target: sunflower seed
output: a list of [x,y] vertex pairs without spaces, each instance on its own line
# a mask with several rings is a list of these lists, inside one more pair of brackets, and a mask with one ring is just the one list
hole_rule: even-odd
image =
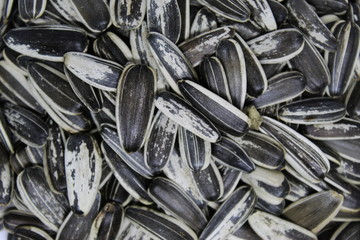
[[193,240],[197,239],[196,234],[188,227],[182,222],[174,218],[162,213],[152,210],[148,208],[135,206],[131,206],[126,209],[126,215],[127,217],[155,235],[159,238],[164,239],[172,239],[177,240],[184,239]]
[[319,1],[315,0],[308,0],[306,1],[314,7],[315,7],[316,11],[320,13],[320,14],[329,13],[334,13],[341,14],[345,12],[347,10],[348,6],[348,2],[345,0],[333,1],[335,0],[323,0]]
[[335,239],[343,240],[347,239],[351,240],[352,239],[356,239],[359,234],[360,231],[360,227],[358,222],[354,222],[352,223],[344,223],[335,231],[330,240],[337,240]]
[[112,32],[108,31],[96,39],[93,44],[94,51],[99,57],[114,61],[124,66],[127,62],[132,60],[132,55],[131,51],[127,45],[119,36]]
[[10,164],[8,160],[8,154],[6,150],[0,145],[0,155],[2,156],[0,162],[0,204],[1,206],[5,206],[9,204],[12,198],[14,185],[13,173],[11,167],[10,169]]
[[244,148],[245,151],[249,156],[254,163],[259,166],[264,168],[273,169],[278,169],[282,167],[284,163],[285,151],[280,143],[272,138],[264,134],[253,131],[249,131],[248,133],[240,137],[228,136],[231,138]]
[[93,221],[96,217],[101,205],[101,196],[98,192],[94,201],[88,214],[84,216],[80,216],[75,214],[71,211],[67,216],[63,222],[57,233],[55,240],[60,240],[64,239],[73,240],[79,240],[77,239],[85,240],[89,234],[91,227]]
[[110,125],[105,123],[102,127],[100,134],[105,142],[110,146],[112,150],[116,152],[126,164],[136,172],[142,176],[146,178],[150,179],[154,176],[154,171],[146,166],[143,154],[141,152],[129,153],[128,153],[120,147],[120,142],[115,126]]
[[47,2],[45,0],[35,1],[24,0],[20,0],[19,2],[18,0],[18,9],[20,18],[25,22],[41,17],[42,14],[44,13]]
[[216,240],[224,239],[228,234],[232,234],[235,230],[242,226],[248,218],[252,212],[255,206],[256,200],[256,195],[250,187],[243,186],[235,190],[223,204],[220,207],[216,212],[209,222],[204,230],[201,234],[199,238],[200,240],[211,239]]
[[26,240],[53,240],[53,238],[46,232],[40,228],[33,226],[27,225],[23,225],[18,227],[14,230],[14,232],[13,239]]
[[231,98],[234,106],[240,109],[242,109],[244,105],[246,95],[247,83],[246,67],[245,62],[244,55],[240,44],[236,41],[232,39],[225,39],[220,42],[217,47],[216,51],[216,55],[224,67],[228,83]]
[[258,198],[258,205],[260,205],[260,208],[277,215],[282,212],[285,205],[284,198],[290,191],[290,186],[283,174],[280,172],[273,170],[264,169],[258,166],[253,173],[242,175],[242,181],[250,185],[254,190]]
[[269,4],[266,0],[244,0],[245,4],[247,5],[251,12],[251,16],[254,21],[265,31],[268,32],[273,31],[277,29],[277,25],[273,14]]
[[260,131],[264,132],[269,135],[273,137],[281,143],[284,147],[286,151],[285,159],[289,164],[305,178],[311,182],[317,182],[324,178],[326,173],[330,170],[330,163],[326,157],[317,146],[301,135],[289,127],[279,122],[268,117],[264,116],[264,121],[261,126]]
[[31,82],[42,97],[55,109],[69,115],[78,115],[82,113],[84,109],[82,104],[75,94],[65,76],[65,75],[46,65],[41,63],[34,62],[28,65],[28,70],[29,78]]
[[328,63],[330,71],[332,75],[332,79],[330,84],[328,88],[328,94],[335,97],[340,96],[345,93],[351,82],[357,60],[358,60],[360,51],[360,46],[359,42],[360,34],[360,27],[353,23],[349,22],[342,26],[341,24],[338,34],[334,33],[338,38],[338,44],[335,53],[329,53],[328,59]]
[[243,149],[240,145],[233,140],[227,137],[223,137],[221,140],[216,143],[213,143],[211,147],[212,149],[212,155],[215,160],[221,164],[234,169],[246,172],[252,172],[255,168],[255,166],[248,155]]
[[57,192],[66,192],[66,178],[65,173],[64,150],[64,133],[59,127],[56,123],[51,120],[48,121],[49,131],[49,135],[46,146],[45,155],[43,162],[44,168],[44,172],[48,183],[52,191]]
[[193,199],[200,208],[204,208],[206,205],[199,191],[196,186],[194,179],[192,176],[192,172],[185,162],[181,157],[180,154],[176,148],[174,148],[167,164],[164,168],[163,171],[166,177],[175,182],[185,191],[188,196]]
[[360,81],[355,81],[357,82],[353,82],[353,83],[349,89],[349,94],[347,95],[346,102],[347,112],[350,117],[360,120],[360,102],[359,98],[360,96],[358,93],[360,90]]
[[[343,196],[334,191],[324,191],[326,192],[316,193],[295,202],[289,205],[283,212],[283,216],[302,227],[308,229],[317,234],[334,218],[340,209],[343,201]],[[321,203],[321,206],[318,204]]]
[[121,145],[124,150],[128,152],[134,152],[139,150],[144,145],[145,137],[149,131],[150,125],[154,110],[154,99],[156,90],[155,73],[152,69],[144,65],[129,64],[123,71],[118,84],[116,100],[116,123]]
[[197,187],[203,198],[207,201],[215,201],[222,197],[222,196],[224,192],[224,186],[222,178],[218,169],[213,161],[211,161],[208,167],[202,170],[198,171],[192,171],[192,175],[195,181]]
[[198,137],[189,131],[181,127],[180,126],[178,136],[178,140],[181,158],[184,159],[187,165],[190,169],[194,171],[198,171],[206,169],[209,165],[211,158],[211,146],[210,142],[204,140]]
[[177,86],[177,82],[181,79],[188,79],[195,80],[197,79],[197,75],[190,63],[186,58],[179,48],[172,42],[160,33],[153,32],[149,33],[147,38],[150,48],[151,52],[155,59],[159,69],[167,82],[170,86],[175,92],[180,93]]
[[116,90],[122,69],[121,65],[115,62],[108,60],[103,59],[93,56],[89,54],[76,52],[69,52],[64,55],[64,64],[68,71],[72,73],[83,81],[94,87],[107,91],[111,91],[115,92]]
[[340,120],[345,117],[346,111],[345,105],[337,99],[327,98],[312,98],[295,101],[291,103],[285,105],[281,107],[278,111],[278,115],[281,120],[289,123],[302,124],[322,124],[335,122]]
[[165,1],[157,0],[148,0],[147,3],[147,20],[150,33],[151,32],[157,32],[162,34],[170,40],[175,43],[179,40],[181,32],[181,15],[179,6],[176,0],[169,0]]
[[263,68],[255,55],[243,39],[242,39],[240,35],[236,33],[235,38],[241,46],[246,64],[247,89],[247,93],[251,96],[256,97],[262,94],[267,88],[268,81]]
[[360,162],[360,151],[360,147],[359,149],[360,144],[360,140],[358,139],[355,139],[351,140],[335,140],[327,141],[323,140],[322,143],[334,150],[342,157],[351,160],[355,162]]
[[146,12],[146,1],[142,0],[110,0],[109,6],[110,8],[110,12],[111,20],[113,25],[124,30],[129,30],[138,28],[143,20]]
[[117,239],[120,233],[120,229],[124,220],[124,210],[121,205],[114,203],[107,203],[102,209],[94,220],[92,224],[88,239],[91,240],[104,240]]
[[96,199],[96,197],[101,177],[101,172],[102,160],[99,147],[95,139],[91,135],[85,134],[77,134],[69,137],[66,142],[65,155],[65,168],[67,188],[68,197],[73,213],[80,215],[87,215]]
[[235,189],[237,186],[241,178],[242,174],[242,172],[241,171],[230,168],[223,166],[219,165],[221,166],[218,166],[222,179],[224,187],[224,192],[219,200],[220,202],[226,200]]
[[116,178],[115,176],[111,176],[111,177],[107,182],[105,188],[105,193],[106,191],[105,198],[107,202],[113,202],[123,205],[121,206],[126,206],[131,200],[132,197],[131,196],[122,186]]
[[360,122],[349,118],[345,118],[342,120],[334,123],[324,124],[309,125],[303,126],[302,130],[305,135],[310,138],[320,140],[344,140],[355,139],[360,138]]
[[304,0],[291,0],[287,2],[286,6],[289,11],[289,15],[291,16],[291,20],[295,22],[295,23],[301,30],[307,36],[308,36],[310,41],[316,46],[321,49],[330,51],[334,51],[337,44],[336,39],[326,26],[322,23],[320,19],[315,12],[308,3]]
[[286,172],[284,172],[286,178],[290,185],[290,191],[286,197],[285,198],[286,200],[294,202],[298,200],[311,194],[311,188],[306,184],[297,179],[297,178]]
[[207,8],[203,7],[197,12],[190,29],[190,37],[194,37],[208,31],[213,30],[217,28],[217,23],[215,14]]
[[127,240],[132,240],[136,239],[141,240],[152,240],[157,239],[157,236],[156,236],[132,220],[125,216],[124,221],[122,226],[120,235],[118,238],[118,239]]
[[259,36],[247,42],[250,48],[259,59],[260,63],[265,64],[270,64],[281,63],[291,59],[299,54],[303,50],[305,43],[304,37],[302,35],[298,30],[294,29],[282,29],[280,30],[276,30],[272,32]]
[[0,107],[0,141],[6,149],[7,150],[12,153],[16,152],[15,151],[13,144],[13,137],[8,125],[6,118],[2,109]]
[[283,220],[280,218],[264,212],[258,211],[250,216],[248,220],[251,227],[256,233],[258,235],[263,239],[302,239],[311,240],[309,239],[315,240],[317,239],[316,235],[309,231],[297,225],[287,221]]
[[[67,52],[72,51],[83,52],[87,48],[88,42],[85,32],[81,29],[73,27],[57,25],[59,26],[48,26],[26,27],[18,28],[10,30],[4,37],[4,41],[8,47],[22,54],[32,57],[50,61],[61,62],[64,60],[63,55]],[[64,46],[63,42],[67,42]]]
[[322,94],[325,90],[325,89],[330,83],[331,78],[329,70],[323,58],[319,52],[305,36],[304,38],[305,41],[303,50],[296,56],[290,60],[291,68],[298,70],[303,74],[306,81],[306,90],[309,92]]
[[4,227],[8,232],[13,233],[15,229],[19,226],[25,225],[29,225],[37,227],[42,229],[51,234],[55,233],[51,230],[45,225],[37,218],[31,213],[20,210],[14,209],[7,209],[3,217],[3,221]]
[[46,181],[45,176],[41,167],[31,167],[26,169],[18,175],[17,180],[17,187],[21,196],[21,197],[28,208],[31,209],[32,213],[37,217],[47,226],[52,230],[57,231],[64,219],[69,210],[69,206],[67,200],[65,196],[61,194],[56,194],[51,191]]
[[65,72],[68,81],[72,89],[75,94],[85,107],[86,107],[92,112],[98,112],[100,111],[102,107],[101,96],[97,89],[95,89],[90,85],[83,81],[65,67],[64,70],[64,74]]
[[228,27],[219,28],[205,32],[199,35],[187,40],[179,45],[180,50],[184,53],[185,56],[194,67],[198,66],[206,55],[211,55],[216,51],[216,47],[221,40],[231,38],[234,34],[234,30]]
[[[76,19],[82,23],[87,29],[94,33],[98,33],[106,30],[111,25],[110,18],[110,13],[109,13],[107,1],[103,0],[92,0],[88,1],[78,0],[72,0],[68,1],[63,1],[63,4],[71,4],[76,14]],[[61,1],[58,2],[61,3]],[[93,10],[96,9],[96,11]]]
[[19,104],[19,105],[24,107],[28,107],[40,113],[44,112],[43,110],[31,94],[28,87],[30,83],[26,78],[8,63],[5,61],[0,61],[0,90],[2,94],[8,101]]
[[208,7],[211,10],[217,14],[221,15],[223,17],[227,18],[231,20],[240,22],[244,22],[248,20],[250,16],[250,10],[242,0],[241,1],[231,0],[222,0],[218,1],[208,0],[198,0],[198,2],[204,6]]
[[34,147],[40,147],[44,146],[48,137],[48,126],[40,117],[36,115],[32,112],[26,109],[19,106],[8,103],[4,106],[4,114],[14,134],[24,143]]
[[[196,204],[177,184],[172,181],[162,177],[156,177],[150,185],[148,191],[149,194],[156,204],[172,215],[181,220],[191,228],[197,233],[201,232],[204,228],[207,222],[206,218],[200,208]],[[168,201],[168,199],[172,199],[172,201]]]
[[225,71],[225,70],[221,62],[217,57],[213,56],[211,57],[205,57],[202,62],[200,66],[200,70],[202,78],[201,80],[202,80],[201,84],[222,98],[226,100],[232,104],[232,100],[230,94],[227,77]]
[[167,163],[175,144],[176,136],[178,125],[160,111],[155,115],[153,120],[152,125],[149,131],[149,135],[147,138],[144,149],[144,156],[145,164],[151,169],[153,169],[157,172],[161,171]]
[[288,16],[288,11],[286,7],[279,2],[275,0],[267,0],[268,4],[269,5],[275,19],[277,26],[279,26],[282,24],[287,20]]
[[220,134],[216,127],[206,118],[194,108],[182,99],[174,94],[164,91],[157,94],[155,103],[156,107],[172,120],[177,123],[181,126],[203,139],[210,142],[215,142],[220,139]]
[[101,145],[101,148],[104,155],[106,161],[112,170],[115,176],[125,190],[135,198],[145,205],[151,205],[152,201],[148,194],[146,190],[148,188],[149,182],[148,180],[135,172],[128,166],[126,164],[104,141]]

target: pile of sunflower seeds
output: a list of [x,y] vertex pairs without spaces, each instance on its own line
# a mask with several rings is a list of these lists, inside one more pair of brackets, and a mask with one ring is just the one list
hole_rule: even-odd
[[0,213],[1,225],[8,233],[8,239],[46,240],[189,239],[213,240],[302,239],[347,240],[360,238],[360,54],[360,0],[45,0],[0,0]]

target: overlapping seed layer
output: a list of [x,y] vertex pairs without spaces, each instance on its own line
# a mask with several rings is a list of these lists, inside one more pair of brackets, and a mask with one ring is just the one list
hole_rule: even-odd
[[190,240],[293,239],[348,240],[360,237],[360,0],[81,0],[0,0],[0,224],[8,233],[8,239],[61,240],[186,239]]

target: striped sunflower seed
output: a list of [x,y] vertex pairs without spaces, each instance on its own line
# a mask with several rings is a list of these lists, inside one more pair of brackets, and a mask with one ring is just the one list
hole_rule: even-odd
[[273,16],[272,10],[267,0],[244,0],[245,4],[247,5],[251,12],[251,18],[266,32],[268,32],[273,31],[277,29],[277,26],[274,15]]
[[55,109],[66,114],[71,115],[77,115],[81,114],[85,110],[81,102],[75,94],[66,78],[64,74],[54,69],[47,65],[40,63],[33,62],[28,65],[28,70],[29,78],[34,87],[38,92],[46,101],[50,105]]
[[294,29],[282,29],[280,30],[276,30],[272,32],[259,36],[248,41],[247,42],[250,48],[257,57],[262,64],[272,64],[281,63],[291,59],[299,54],[303,50],[305,43],[304,37],[302,35],[298,30]]
[[253,131],[249,131],[248,133],[244,135],[239,137],[229,136],[231,138],[244,148],[245,151],[249,156],[254,163],[259,166],[264,168],[271,169],[278,169],[282,167],[284,163],[285,157],[285,151],[280,143],[272,138],[264,134],[257,132]]
[[121,205],[114,203],[107,203],[101,210],[93,221],[89,235],[88,240],[106,240],[117,239],[120,233],[120,229],[124,220],[124,210]]
[[172,42],[160,33],[152,32],[149,33],[147,38],[150,48],[152,54],[157,64],[159,69],[167,82],[170,86],[175,92],[180,93],[177,86],[177,82],[182,79],[186,79],[197,80],[197,75],[190,62],[186,58],[179,48]]
[[72,73],[83,81],[94,87],[98,88],[102,90],[116,92],[119,80],[123,67],[119,64],[112,61],[99,58],[86,53],[72,52],[67,52],[64,56],[64,64],[68,71]]
[[208,7],[209,9],[223,17],[227,18],[231,20],[240,22],[244,22],[248,20],[250,16],[250,10],[243,1],[229,0],[222,0],[218,1],[208,0],[198,0],[199,3],[204,6]]
[[182,239],[193,240],[198,239],[194,231],[187,226],[182,222],[174,218],[162,213],[153,210],[148,208],[135,206],[131,206],[126,209],[126,217],[130,219],[138,224],[143,228],[152,233],[160,239],[171,239],[178,240]]
[[156,107],[172,120],[191,132],[203,139],[210,142],[217,142],[220,138],[220,134],[217,128],[206,118],[194,108],[182,99],[176,95],[166,91],[164,91],[157,94],[155,103]]
[[337,99],[322,97],[324,98],[311,98],[295,101],[285,105],[280,108],[278,112],[279,119],[288,123],[303,124],[322,124],[335,122],[340,120],[345,117],[346,111],[345,105]]
[[22,0],[18,1],[18,9],[20,18],[25,22],[41,17],[41,16],[44,12],[46,7],[47,1],[43,0],[37,1]]
[[[61,62],[64,60],[64,55],[66,52],[73,51],[82,52],[86,50],[88,42],[85,32],[82,29],[68,26],[62,26],[58,25],[56,26],[47,26],[25,27],[13,29],[8,32],[4,38],[6,45],[10,48],[22,54],[36,58],[50,61]],[[64,46],[63,42],[68,42]]]
[[225,39],[220,42],[217,47],[216,51],[216,55],[224,67],[225,72],[227,79],[231,98],[234,106],[240,109],[242,109],[244,105],[246,94],[247,85],[247,81],[246,66],[243,52],[241,46],[238,42],[233,39]]
[[308,36],[310,41],[316,46],[321,49],[330,51],[334,51],[337,45],[336,39],[330,31],[322,22],[308,2],[304,0],[291,0],[287,2],[286,6],[289,11],[289,15],[291,16],[291,20],[299,27],[302,32]]
[[268,117],[264,116],[264,121],[261,126],[260,131],[261,131],[273,137],[281,143],[284,147],[286,151],[285,158],[288,164],[289,164],[305,178],[311,182],[317,182],[324,178],[326,173],[329,172],[330,164],[324,153],[314,144],[300,134],[295,131],[289,127],[279,122]]
[[231,38],[234,34],[234,30],[228,27],[219,28],[205,32],[199,35],[187,40],[179,45],[180,50],[184,53],[185,56],[194,67],[198,66],[206,55],[211,55],[216,51],[216,47],[221,40]]
[[221,164],[231,168],[245,172],[250,172],[254,171],[255,167],[254,163],[252,161],[248,155],[240,145],[232,139],[227,137],[223,137],[219,142],[213,143],[211,147],[212,149],[212,156],[215,160]]
[[102,127],[100,134],[103,139],[111,149],[117,153],[129,167],[142,176],[148,179],[152,178],[155,172],[154,173],[153,169],[149,168],[144,164],[145,162],[142,152],[128,153],[120,147],[120,142],[115,126],[114,126],[107,124],[103,124]]
[[157,32],[162,34],[170,40],[175,43],[179,40],[181,32],[181,14],[179,6],[176,0],[160,1],[162,0],[148,0],[147,3],[147,11],[146,13],[149,32]]
[[142,0],[110,0],[109,6],[110,8],[110,13],[112,24],[117,27],[124,30],[129,30],[138,28],[143,20],[146,12],[146,1]]
[[46,123],[38,116],[32,112],[26,109],[19,106],[8,103],[4,107],[4,114],[10,127],[15,135],[24,143],[34,147],[41,147],[45,145],[48,137],[48,127]]
[[242,174],[242,172],[241,171],[226,167],[222,166],[218,166],[223,182],[224,188],[224,192],[219,200],[220,202],[226,200],[236,188],[241,178]]
[[206,7],[202,7],[196,14],[192,23],[190,30],[190,37],[194,37],[208,31],[213,30],[217,28],[217,23],[215,14]]
[[86,239],[91,229],[93,220],[95,219],[100,208],[101,200],[101,194],[97,192],[95,200],[92,205],[90,211],[84,216],[80,216],[71,211],[64,220],[62,224],[57,233],[55,240],[69,239],[70,240],[82,239]]
[[114,61],[122,65],[126,65],[127,62],[132,60],[133,57],[130,49],[124,41],[115,33],[108,31],[107,32],[103,34],[95,40],[93,44],[94,51],[99,58],[103,58]]
[[178,141],[180,152],[181,158],[184,159],[187,165],[190,169],[194,171],[198,171],[206,169],[209,165],[211,160],[211,143],[202,139],[198,137],[194,134],[181,127],[180,126],[178,133]]
[[338,97],[344,94],[349,86],[351,82],[352,78],[354,74],[354,70],[359,57],[360,49],[359,39],[360,37],[360,30],[359,26],[351,22],[347,22],[346,24],[341,24],[336,27],[341,29],[335,34],[338,38],[338,44],[335,53],[329,53],[328,59],[328,63],[329,67],[332,77],[331,82],[328,88],[328,94],[331,96]]
[[153,203],[147,192],[147,189],[149,185],[149,180],[140,175],[135,172],[128,166],[126,164],[104,141],[101,145],[101,148],[104,155],[106,161],[112,170],[115,176],[125,190],[135,198],[145,205],[149,205]]
[[224,99],[231,103],[232,103],[232,101],[228,84],[227,76],[226,75],[225,70],[219,58],[218,58],[214,56],[210,57],[205,57],[202,62],[200,66],[200,70],[202,78],[201,85],[205,87],[219,96]]
[[258,235],[263,239],[297,239],[316,240],[317,238],[315,234],[306,229],[295,224],[272,215],[271,214],[259,211],[257,211],[249,217],[248,221],[251,227],[256,233]]
[[17,227],[14,231],[13,238],[13,239],[17,239],[36,240],[52,240],[53,238],[46,232],[40,228],[33,226],[25,225]]
[[132,198],[130,194],[125,190],[116,178],[115,176],[111,176],[111,177],[107,182],[105,186],[105,198],[107,202],[112,202],[120,204],[123,206],[126,206],[130,202]]
[[49,136],[46,144],[45,155],[43,159],[44,171],[47,181],[52,191],[57,192],[66,192],[66,177],[65,170],[64,151],[65,153],[64,145],[65,139],[64,132],[60,128],[53,120],[48,120],[49,132]]
[[[42,167],[35,167],[27,168],[17,176],[17,187],[19,191],[21,197],[28,209],[47,226],[53,231],[57,231],[60,226],[65,218],[66,215],[70,210],[68,202],[64,194],[56,194],[51,191],[46,181],[44,173]],[[41,194],[37,193],[41,192]]]
[[[196,204],[177,184],[172,181],[162,177],[155,177],[149,187],[148,192],[150,196],[158,206],[185,223],[197,233],[199,233],[203,230],[207,223],[207,219],[201,210]],[[173,199],[170,202],[169,199]]]
[[142,147],[145,141],[145,138],[149,131],[154,110],[154,99],[156,90],[155,73],[152,69],[144,65],[129,64],[123,71],[117,88],[116,105],[116,123],[121,146],[126,152],[136,152]]
[[93,136],[86,134],[77,134],[69,137],[66,142],[65,153],[65,169],[68,199],[72,210],[75,214],[82,215],[87,215],[90,211],[96,199],[101,177],[102,169],[102,161],[100,149],[96,141]]
[[[284,217],[304,228],[308,229],[316,234],[320,232],[336,215],[340,209],[343,201],[343,196],[334,191],[323,191],[325,192],[316,193],[304,198],[297,201],[289,205],[282,213]],[[321,206],[318,205],[321,204]]]
[[220,173],[218,169],[213,161],[211,161],[208,167],[202,170],[198,171],[193,171],[191,172],[194,179],[197,187],[203,198],[208,201],[215,201],[222,197],[222,196],[224,192],[224,187],[223,180]]
[[250,124],[248,116],[240,110],[225,100],[198,84],[188,80],[178,82],[179,88],[183,95],[193,106],[207,117],[220,129],[230,134],[237,135],[247,132]]
[[304,135],[312,139],[321,140],[343,140],[356,139],[360,138],[360,121],[355,120],[348,118],[343,118],[345,119],[332,123],[325,124],[307,125],[302,127],[302,132],[303,130]]
[[13,194],[14,185],[13,172],[10,166],[10,164],[8,160],[9,159],[7,151],[0,145],[0,153],[1,157],[0,162],[0,193],[1,191],[0,200],[0,204],[1,206],[5,206],[9,204],[12,198]]
[[149,135],[146,140],[144,150],[144,159],[145,163],[150,169],[154,169],[154,171],[159,172],[164,168],[168,161],[175,144],[177,129],[178,131],[178,124],[177,124],[169,118],[160,111],[155,115],[153,120],[152,125],[149,131]]
[[250,187],[243,186],[235,190],[223,204],[220,207],[208,223],[206,227],[199,237],[200,240],[206,240],[210,239],[214,240],[218,240],[226,238],[226,236],[232,233],[237,229],[243,225],[253,211],[257,199],[255,194]]

